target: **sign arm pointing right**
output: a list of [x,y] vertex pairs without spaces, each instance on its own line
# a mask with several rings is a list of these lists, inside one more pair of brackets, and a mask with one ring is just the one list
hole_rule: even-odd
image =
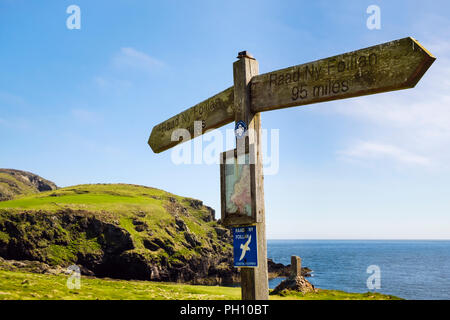
[[409,37],[406,38],[363,49],[304,64],[291,67],[256,76],[251,80],[251,107],[253,112],[267,111],[290,107],[355,97],[404,89],[413,88],[432,64],[436,58],[414,39]]

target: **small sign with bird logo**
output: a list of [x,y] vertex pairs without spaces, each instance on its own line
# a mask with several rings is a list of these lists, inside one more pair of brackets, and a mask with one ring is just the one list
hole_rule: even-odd
[[258,267],[257,250],[256,226],[246,226],[244,227],[236,227],[232,228],[233,234],[234,265],[234,267]]

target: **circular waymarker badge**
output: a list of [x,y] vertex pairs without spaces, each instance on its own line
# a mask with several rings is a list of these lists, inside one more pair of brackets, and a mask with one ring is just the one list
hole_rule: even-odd
[[235,128],[235,134],[237,138],[242,138],[247,130],[247,125],[244,121],[240,120],[236,123]]

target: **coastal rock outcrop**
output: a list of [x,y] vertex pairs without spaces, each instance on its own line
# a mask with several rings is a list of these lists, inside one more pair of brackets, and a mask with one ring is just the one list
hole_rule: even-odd
[[[268,266],[269,278],[287,277],[291,276],[291,264],[285,265],[281,263],[277,263],[273,261],[273,260],[269,258],[268,261]],[[306,267],[301,267],[301,275],[304,277],[311,277],[311,273],[312,271],[310,268]]]
[[[0,255],[3,259],[0,268],[17,268],[40,273],[57,273],[73,265],[79,266],[83,275],[126,279],[180,282],[199,284],[223,285],[237,283],[240,279],[239,270],[233,267],[232,238],[230,230],[215,220],[213,209],[204,205],[202,201],[178,196],[150,187],[122,184],[108,184],[82,185],[58,189],[52,184],[31,174],[27,179],[39,190],[49,189],[47,193],[31,194],[20,201],[0,201]],[[286,267],[269,260],[269,278],[285,276]],[[23,176],[22,171],[10,170],[15,177]]]
[[313,285],[302,276],[297,276],[297,277],[284,280],[270,293],[273,294],[279,294],[283,292],[284,290],[301,292],[304,293],[312,292],[315,290]]
[[41,177],[35,174],[28,172],[19,170],[11,169],[0,169],[0,201],[4,201],[12,199],[17,195],[32,194],[41,192],[46,191],[56,190],[57,188],[56,184]]
[[276,295],[274,294],[279,294],[283,295],[284,292],[293,291],[305,293],[316,291],[315,290],[314,286],[302,275],[301,258],[297,256],[292,256],[291,258],[290,273],[288,278],[280,283],[270,294]]
[[[7,260],[27,262],[11,264],[17,267],[30,266],[30,271],[37,270],[40,274],[51,269],[66,268],[73,264],[80,266],[82,274],[124,279],[182,282],[201,284],[231,284],[237,280],[238,273],[232,266],[230,239],[224,235],[208,246],[204,246],[199,237],[188,230],[184,232],[185,242],[176,248],[173,240],[148,237],[143,242],[143,248],[140,249],[139,240],[119,224],[110,223],[89,212],[83,211],[61,210],[54,213],[39,212],[21,212],[20,215],[3,211],[0,215],[0,256]],[[191,250],[191,253],[181,254],[181,250]]]

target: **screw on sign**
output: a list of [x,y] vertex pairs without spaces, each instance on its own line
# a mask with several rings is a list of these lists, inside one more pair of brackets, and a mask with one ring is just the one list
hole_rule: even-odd
[[[233,63],[234,85],[154,127],[147,142],[155,153],[160,153],[206,132],[235,121],[236,149],[231,151],[235,158],[226,156],[230,151],[223,154],[221,169],[221,192],[222,220],[226,226],[235,227],[254,226],[255,236],[249,236],[244,243],[239,243],[234,259],[240,261],[248,261],[254,244],[257,254],[255,267],[241,266],[241,284],[242,300],[268,300],[267,254],[261,143],[261,125],[260,112],[286,108],[411,88],[415,86],[436,59],[415,39],[408,37],[402,39],[291,67],[259,75],[259,64],[249,52],[243,51],[238,54],[238,61]],[[225,165],[226,159],[236,163],[244,155],[250,159],[249,165],[243,164],[241,174],[230,180]],[[175,130],[187,131],[182,139],[171,139]],[[195,121],[202,121],[201,130],[194,130]]]

